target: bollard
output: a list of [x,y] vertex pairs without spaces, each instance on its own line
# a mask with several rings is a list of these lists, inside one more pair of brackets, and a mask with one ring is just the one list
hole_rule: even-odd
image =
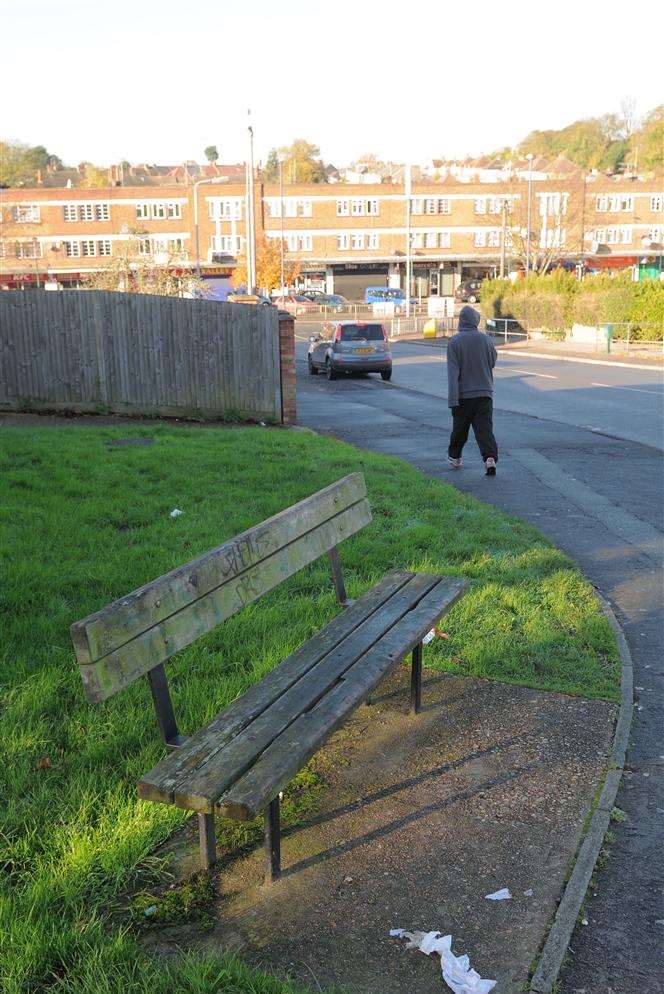
[[613,324],[607,324],[604,326],[606,341],[606,351],[609,355],[611,351],[611,345],[613,333]]

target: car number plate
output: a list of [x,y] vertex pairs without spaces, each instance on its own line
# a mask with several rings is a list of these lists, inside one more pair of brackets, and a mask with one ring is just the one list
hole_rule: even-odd
[[358,348],[355,350],[356,354],[372,354],[376,351],[372,348]]

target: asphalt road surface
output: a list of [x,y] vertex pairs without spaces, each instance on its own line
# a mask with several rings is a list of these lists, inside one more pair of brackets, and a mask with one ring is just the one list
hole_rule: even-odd
[[[297,341],[299,422],[374,451],[399,456],[425,472],[533,523],[580,564],[586,575],[611,602],[626,634],[634,660],[635,710],[625,773],[616,803],[628,817],[613,827],[615,838],[584,912],[589,926],[578,928],[571,941],[569,962],[562,977],[561,994],[664,994],[664,617],[663,590],[664,511],[663,436],[664,391],[661,370],[609,366],[500,354],[496,371],[495,426],[500,452],[497,477],[486,478],[472,434],[464,452],[464,468],[456,473],[447,465],[446,452],[451,421],[446,402],[445,351],[439,346],[402,343],[393,346],[394,374],[390,384],[374,376],[333,381],[309,376],[306,369],[307,341]],[[299,325],[297,334],[306,340],[308,332]]]

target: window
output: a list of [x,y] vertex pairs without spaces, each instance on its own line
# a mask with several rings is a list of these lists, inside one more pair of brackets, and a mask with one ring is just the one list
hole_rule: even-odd
[[74,222],[78,220],[78,210],[77,205],[72,204],[70,205],[65,205],[63,209],[63,213],[64,221],[69,222]]
[[441,214],[451,214],[451,201],[447,198],[439,198],[438,203],[438,212]]
[[110,208],[109,204],[105,203],[96,204],[95,206],[96,219],[99,221],[108,221],[110,217]]
[[349,249],[349,236],[347,233],[337,234],[337,250],[341,251],[345,251]]
[[540,194],[540,215],[544,216],[565,214],[567,210],[567,194],[554,193]]
[[436,248],[438,244],[438,233],[434,231],[425,233],[425,247],[430,248]]
[[664,208],[664,194],[658,194],[650,197],[650,210],[653,212],[661,212]]
[[292,198],[286,198],[284,201],[284,213],[285,217],[297,217],[297,201]]
[[599,244],[606,244],[607,242],[606,233],[606,229],[596,229],[594,240]]
[[379,238],[378,234],[374,232],[367,233],[367,247],[370,249],[377,249],[379,246]]
[[141,255],[151,255],[151,246],[149,238],[139,238],[138,243],[138,253]]
[[337,200],[337,216],[348,216],[350,213],[350,201],[346,199],[342,200]]
[[424,234],[421,232],[412,232],[411,235],[411,247],[416,249],[424,247]]
[[648,234],[650,241],[661,245],[662,239],[662,227],[650,227]]
[[298,212],[299,216],[304,217],[312,217],[312,205],[311,200],[299,200],[298,203]]
[[179,254],[183,252],[184,246],[183,239],[179,238],[173,239],[168,239],[167,244],[167,251],[172,254]]
[[177,203],[170,203],[166,205],[167,213],[167,217],[170,219],[181,219],[181,204]]
[[82,256],[96,256],[96,243],[91,240],[84,240],[81,242]]
[[503,203],[510,203],[504,199],[506,198],[496,197],[491,197],[488,201],[488,209],[489,213],[496,214],[500,214],[503,209]]
[[608,210],[608,196],[601,196],[596,198],[595,208],[597,212],[604,212]]
[[166,239],[152,239],[152,254],[167,254],[168,243]]
[[351,248],[354,250],[363,250],[365,246],[365,237],[363,233],[352,233],[351,238]]
[[140,203],[136,205],[136,219],[140,219],[144,220],[149,219],[150,215],[150,205],[147,203]]
[[612,212],[620,212],[633,210],[633,195],[618,194],[607,197],[600,197],[597,201],[607,201],[607,207],[598,207],[597,210],[608,210]]
[[367,215],[376,216],[379,214],[379,203],[377,199],[367,199]]
[[[269,198],[267,201],[269,217],[278,218],[281,216],[281,203],[279,199],[275,198]],[[213,205],[210,203],[210,210],[211,216],[213,216],[212,209]]]
[[487,232],[484,230],[481,231],[476,231],[474,234],[474,247],[486,247]]
[[437,199],[427,198],[424,202],[424,208],[426,214],[437,214]]
[[236,256],[240,253],[242,240],[239,236],[212,236],[211,243],[212,251],[218,254]]
[[421,215],[423,212],[423,208],[424,202],[422,198],[415,198],[411,200],[411,214],[416,215]]
[[496,230],[492,230],[488,232],[488,245],[491,247],[496,247],[500,246],[500,232]]
[[40,222],[40,208],[36,205],[18,205],[12,208],[12,216],[14,221],[17,222],[35,223]]
[[102,240],[98,242],[98,254],[101,256],[112,256],[112,244],[110,240]]
[[66,257],[79,257],[81,253],[80,250],[80,243],[77,241],[66,241],[64,242]]
[[352,216],[363,216],[366,212],[366,201],[363,199],[352,199],[350,203],[351,213]]
[[312,235],[298,235],[298,247],[299,251],[312,251]]
[[540,247],[545,248],[553,248],[562,247],[565,243],[565,229],[556,227],[541,232],[540,239]]
[[80,220],[85,221],[94,221],[94,204],[81,204],[79,208],[79,212]]
[[451,244],[451,233],[448,231],[439,232],[439,246],[442,248],[449,248]]
[[477,198],[474,202],[474,212],[478,214],[486,214],[487,202],[486,198]]
[[298,235],[288,234],[285,240],[289,252],[296,252],[298,247]]
[[20,259],[36,259],[42,257],[42,248],[41,243],[34,241],[29,241],[27,242],[18,242],[16,256]]
[[[224,219],[228,220],[235,219],[240,219],[242,215],[242,206],[240,197],[231,199],[211,199],[208,203],[209,215],[211,219]],[[275,201],[278,210],[279,204],[279,200]],[[181,205],[174,205],[179,207]]]
[[[451,213],[451,201],[447,198],[427,198],[423,200],[424,212],[429,215],[438,214],[447,214]],[[418,213],[422,213],[421,209]]]
[[629,244],[632,240],[631,229],[628,227],[613,227],[607,229],[606,234],[607,235],[606,242],[608,244]]
[[167,215],[166,204],[162,203],[153,203],[152,206],[152,219],[166,219]]

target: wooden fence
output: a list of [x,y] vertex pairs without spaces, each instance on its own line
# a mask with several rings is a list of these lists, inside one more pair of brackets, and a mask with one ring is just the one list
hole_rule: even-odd
[[131,414],[213,419],[235,417],[283,421],[279,324],[276,308],[154,296],[96,291],[28,291],[0,292],[0,408],[7,410],[42,410]]

